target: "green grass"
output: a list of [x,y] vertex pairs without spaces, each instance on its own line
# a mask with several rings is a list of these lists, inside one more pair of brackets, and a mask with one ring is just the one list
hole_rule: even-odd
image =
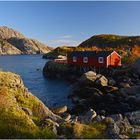
[[[41,114],[40,110],[44,109],[44,108],[40,101],[26,90],[24,86],[17,75],[10,73],[0,72],[0,138],[56,138],[55,134],[52,131],[52,130],[46,127],[44,128],[39,127],[39,126],[40,121],[44,118],[43,114]],[[21,107],[25,107],[31,110],[33,114],[34,115],[30,116],[24,112]]]
[[70,138],[91,139],[100,139],[105,138],[106,134],[105,135],[105,131],[107,127],[106,123],[102,122],[101,123],[97,122],[99,123],[93,123],[89,125],[82,124],[78,123],[73,124],[67,123],[62,124],[60,127],[59,133],[61,134],[65,134],[66,136],[66,137]]

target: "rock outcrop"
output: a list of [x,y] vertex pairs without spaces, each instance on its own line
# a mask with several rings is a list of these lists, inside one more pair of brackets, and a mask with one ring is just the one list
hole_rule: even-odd
[[[79,112],[75,114],[71,113],[67,107],[67,106],[60,107],[53,110],[53,111],[61,116],[56,115],[48,108],[36,97],[32,95],[24,85],[22,80],[19,75],[9,72],[0,72],[0,138],[84,138],[100,139],[102,138],[115,139],[140,138],[140,111],[138,107],[138,99],[139,93],[137,93],[138,90],[135,91],[135,94],[125,95],[125,93],[119,93],[119,89],[114,88],[113,91],[110,91],[110,87],[114,87],[113,86],[108,83],[104,85],[100,85],[102,89],[98,89],[98,84],[92,84],[86,85],[85,90],[81,89],[81,87],[78,89],[80,90],[77,101],[79,106],[88,107],[80,113]],[[114,81],[113,82],[114,86],[119,86],[117,80],[113,77]],[[111,115],[107,112],[114,110],[114,111]],[[122,113],[116,109],[122,108]],[[87,78],[93,79],[90,74]],[[131,108],[133,110],[128,111],[127,108]],[[98,76],[95,73],[94,76]],[[97,86],[96,88],[91,86]],[[85,91],[87,93],[84,95]],[[135,107],[137,107],[135,112]],[[118,111],[120,113],[115,113]]]
[[[74,104],[73,108],[69,110],[65,108],[58,108],[58,111],[62,109],[61,117],[64,119],[64,122],[59,124],[57,131],[59,135],[59,138],[87,138],[102,139],[100,138],[109,139],[121,139],[136,138],[140,138],[140,110],[140,78],[139,73],[135,73],[134,69],[131,67],[125,67],[117,69],[111,73],[98,74],[92,71],[89,71],[78,77],[74,82],[75,82],[72,87],[73,93],[68,97],[72,99]],[[64,74],[63,71],[68,72],[69,68],[67,69],[62,69],[61,65],[51,61],[46,64],[46,68],[43,70],[48,74],[56,75],[59,74],[59,76],[55,76],[55,78],[60,78]],[[71,76],[72,72],[68,75]],[[50,70],[48,73],[47,69]]]
[[72,80],[78,79],[76,78],[80,75],[77,73],[75,73],[75,72],[71,67],[70,68],[68,64],[63,64],[52,61],[48,61],[45,65],[43,69],[43,73],[45,77],[51,78],[55,78],[69,80],[74,81]]
[[140,58],[138,59],[133,63],[132,68],[135,74],[136,72],[140,77]]
[[4,55],[6,54],[10,55],[15,54],[39,54],[48,53],[50,50],[48,46],[44,44],[39,42],[39,41],[33,39],[29,39],[25,37],[25,36],[18,32],[12,29],[5,26],[1,26],[3,27],[0,27],[0,55]]
[[69,95],[75,105],[71,111],[71,112],[75,114],[84,112],[90,108],[92,108],[98,113],[96,114],[105,115],[120,113],[130,112],[138,110],[140,106],[140,78],[138,74],[139,73],[133,73],[132,69],[128,70],[130,71],[126,71],[123,75],[118,72],[115,72],[110,75],[106,75],[106,76],[100,74],[96,74],[95,72],[90,71],[83,74],[76,82],[73,87],[73,94]]
[[44,120],[49,119],[55,124],[63,119],[60,117],[51,112],[38,98],[34,96],[29,92],[27,88],[25,88],[22,79],[18,75],[8,72],[0,72],[0,138],[52,138],[50,137],[55,138],[55,135],[52,129],[52,127],[47,126],[47,125],[42,128],[41,126],[45,123]]

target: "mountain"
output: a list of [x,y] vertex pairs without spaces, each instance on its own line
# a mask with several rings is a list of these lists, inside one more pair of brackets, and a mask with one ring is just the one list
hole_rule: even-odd
[[40,54],[49,52],[50,50],[48,46],[36,40],[32,39],[30,39],[26,37],[22,34],[18,32],[13,29],[9,28],[5,26],[1,26],[0,29],[0,55],[6,54],[10,55],[15,54]]
[[100,35],[95,35],[84,41],[80,44],[79,43],[78,48],[90,49],[97,50],[109,50],[113,51],[114,50],[118,52],[119,54],[130,62],[132,59],[132,61],[139,57],[140,57],[140,36],[123,36],[111,34],[102,34]]
[[100,35],[95,35],[86,40],[79,45],[79,47],[89,47],[96,46],[101,48],[106,47],[118,47],[122,45],[132,46],[136,45],[140,45],[140,36],[124,36],[109,34],[102,34]]
[[77,48],[73,46],[60,46],[54,49],[48,53],[43,55],[43,58],[48,59],[55,59],[59,57],[59,55],[61,55],[65,56],[70,52],[75,50]]

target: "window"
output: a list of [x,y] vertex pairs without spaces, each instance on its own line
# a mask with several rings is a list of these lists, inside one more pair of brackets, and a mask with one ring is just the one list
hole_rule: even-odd
[[99,63],[104,63],[104,61],[103,57],[99,57],[98,60]]
[[84,57],[83,60],[84,63],[88,63],[88,57]]
[[77,57],[74,56],[73,58],[73,62],[77,62]]

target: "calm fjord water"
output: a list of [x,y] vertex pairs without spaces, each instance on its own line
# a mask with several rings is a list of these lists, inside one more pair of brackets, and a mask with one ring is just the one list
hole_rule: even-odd
[[58,79],[53,80],[44,78],[43,73],[42,75],[42,70],[47,60],[44,59],[43,60],[41,55],[18,55],[14,56],[0,56],[0,69],[1,67],[3,71],[8,71],[13,72],[19,74],[22,78],[26,87],[28,88],[30,92],[31,92],[40,99],[48,106],[51,107],[63,105],[69,105],[71,104],[69,100],[67,98],[68,95],[70,90],[70,86],[66,81],[56,80]]

